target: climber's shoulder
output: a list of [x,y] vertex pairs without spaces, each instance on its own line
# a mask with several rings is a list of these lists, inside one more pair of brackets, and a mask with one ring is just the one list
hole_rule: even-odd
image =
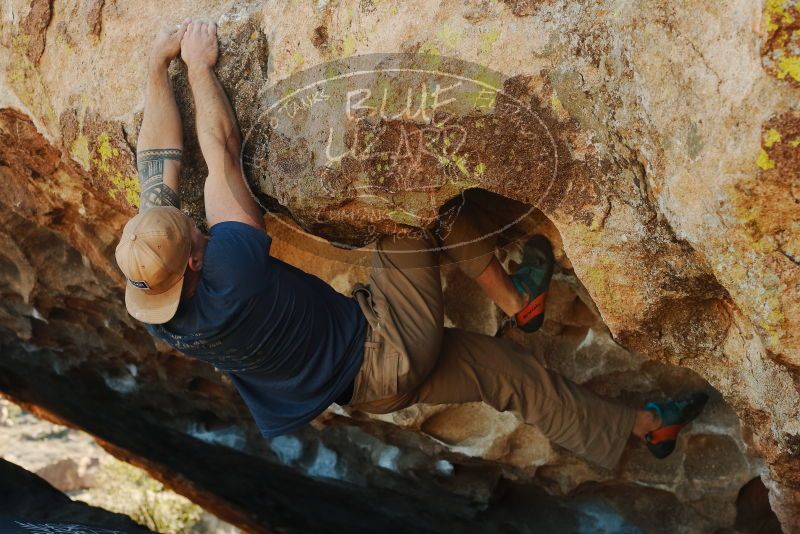
[[263,273],[268,267],[270,259],[269,253],[272,240],[266,231],[238,221],[224,221],[214,225],[210,229],[210,236],[203,264],[204,277],[212,281],[229,282],[236,278],[243,278],[247,279],[250,275]]
[[251,251],[268,252],[272,241],[271,237],[264,228],[258,228],[240,221],[223,221],[213,225],[210,229],[210,238],[206,253],[212,252],[215,250],[229,254],[235,254],[238,250]]

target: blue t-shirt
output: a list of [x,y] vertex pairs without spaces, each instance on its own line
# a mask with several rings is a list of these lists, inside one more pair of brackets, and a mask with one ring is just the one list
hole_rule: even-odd
[[269,255],[271,239],[265,232],[243,223],[228,221],[213,225],[207,246],[200,280],[193,296],[182,300],[175,316],[163,325],[145,325],[149,331],[181,352],[212,364],[228,374],[251,412],[263,435],[272,437],[303,426],[322,412],[350,386],[362,363],[366,320],[355,299],[339,294],[325,282]]

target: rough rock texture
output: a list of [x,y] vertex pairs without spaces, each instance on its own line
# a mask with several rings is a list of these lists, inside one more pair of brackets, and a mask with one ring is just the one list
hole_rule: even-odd
[[[52,525],[61,524],[79,525],[95,527],[134,534],[143,534],[150,532],[122,514],[117,514],[79,502],[72,501],[69,497],[37,476],[14,464],[0,458],[0,493],[3,497],[0,507],[0,518],[17,521],[22,523],[39,522]],[[10,526],[16,526],[13,522]]]
[[[168,11],[154,3],[12,0],[0,6],[0,175],[0,273],[2,348],[0,390],[54,418],[84,427],[117,454],[147,467],[166,482],[238,524],[302,529],[345,524],[344,505],[361,515],[358,531],[413,511],[411,525],[425,530],[482,518],[488,526],[504,513],[516,527],[531,519],[525,489],[531,481],[567,498],[552,508],[570,510],[588,524],[613,530],[613,520],[657,530],[677,523],[694,532],[735,525],[741,487],[760,474],[785,531],[800,531],[800,145],[798,3],[794,0],[695,2],[596,0],[417,2],[174,2]],[[277,255],[329,280],[341,291],[365,277],[364,254],[342,252],[294,231],[293,223],[335,242],[357,242],[431,222],[445,200],[475,186],[500,195],[483,197],[497,215],[535,208],[523,231],[545,231],[557,244],[559,261],[549,319],[541,333],[520,340],[551,366],[600,392],[632,403],[708,384],[720,393],[670,461],[657,463],[632,444],[615,473],[603,472],[551,447],[535,430],[480,406],[414,408],[379,419],[333,410],[305,431],[264,443],[228,382],[213,370],[154,345],[121,306],[122,284],[112,260],[113,246],[138,197],[132,149],[141,115],[145,49],[156,26],[198,14],[219,20],[223,54],[218,69],[247,137],[245,156],[251,184],[262,203],[285,213],[270,220]],[[468,134],[464,154],[444,151],[445,161],[423,157],[411,183],[393,167],[348,157],[329,165],[317,157],[322,139],[295,123],[266,121],[261,89],[324,63],[363,54],[417,54],[444,69],[489,64],[504,94],[481,116],[497,127],[486,136],[473,108],[449,116]],[[496,312],[456,270],[447,272],[448,320],[461,326],[491,333],[499,320]],[[172,70],[186,124],[188,154],[183,195],[189,213],[200,219],[203,170],[191,122],[193,114],[182,67],[176,63]],[[343,146],[352,149],[377,124],[380,142],[392,143],[419,124],[403,118],[393,121],[339,123]],[[525,103],[533,129],[520,128],[503,98]],[[514,231],[506,232],[504,259],[515,258]],[[664,518],[641,512],[669,506],[681,511]],[[370,186],[371,197],[359,194],[358,186]],[[310,483],[304,476],[339,480]],[[200,467],[222,465],[215,474]]]

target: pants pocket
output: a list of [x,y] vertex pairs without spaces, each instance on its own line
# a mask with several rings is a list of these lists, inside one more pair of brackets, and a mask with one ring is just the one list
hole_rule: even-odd
[[393,350],[386,350],[382,341],[373,341],[369,340],[365,342],[363,363],[355,381],[353,398],[350,405],[382,399],[394,396],[398,393],[398,371],[400,359],[400,354]]

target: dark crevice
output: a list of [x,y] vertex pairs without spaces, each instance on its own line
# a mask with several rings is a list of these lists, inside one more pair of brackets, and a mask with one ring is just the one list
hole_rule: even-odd
[[739,492],[736,502],[736,516],[735,529],[743,534],[781,534],[781,527],[777,517],[770,507],[768,491],[760,477],[753,479],[743,486]]

